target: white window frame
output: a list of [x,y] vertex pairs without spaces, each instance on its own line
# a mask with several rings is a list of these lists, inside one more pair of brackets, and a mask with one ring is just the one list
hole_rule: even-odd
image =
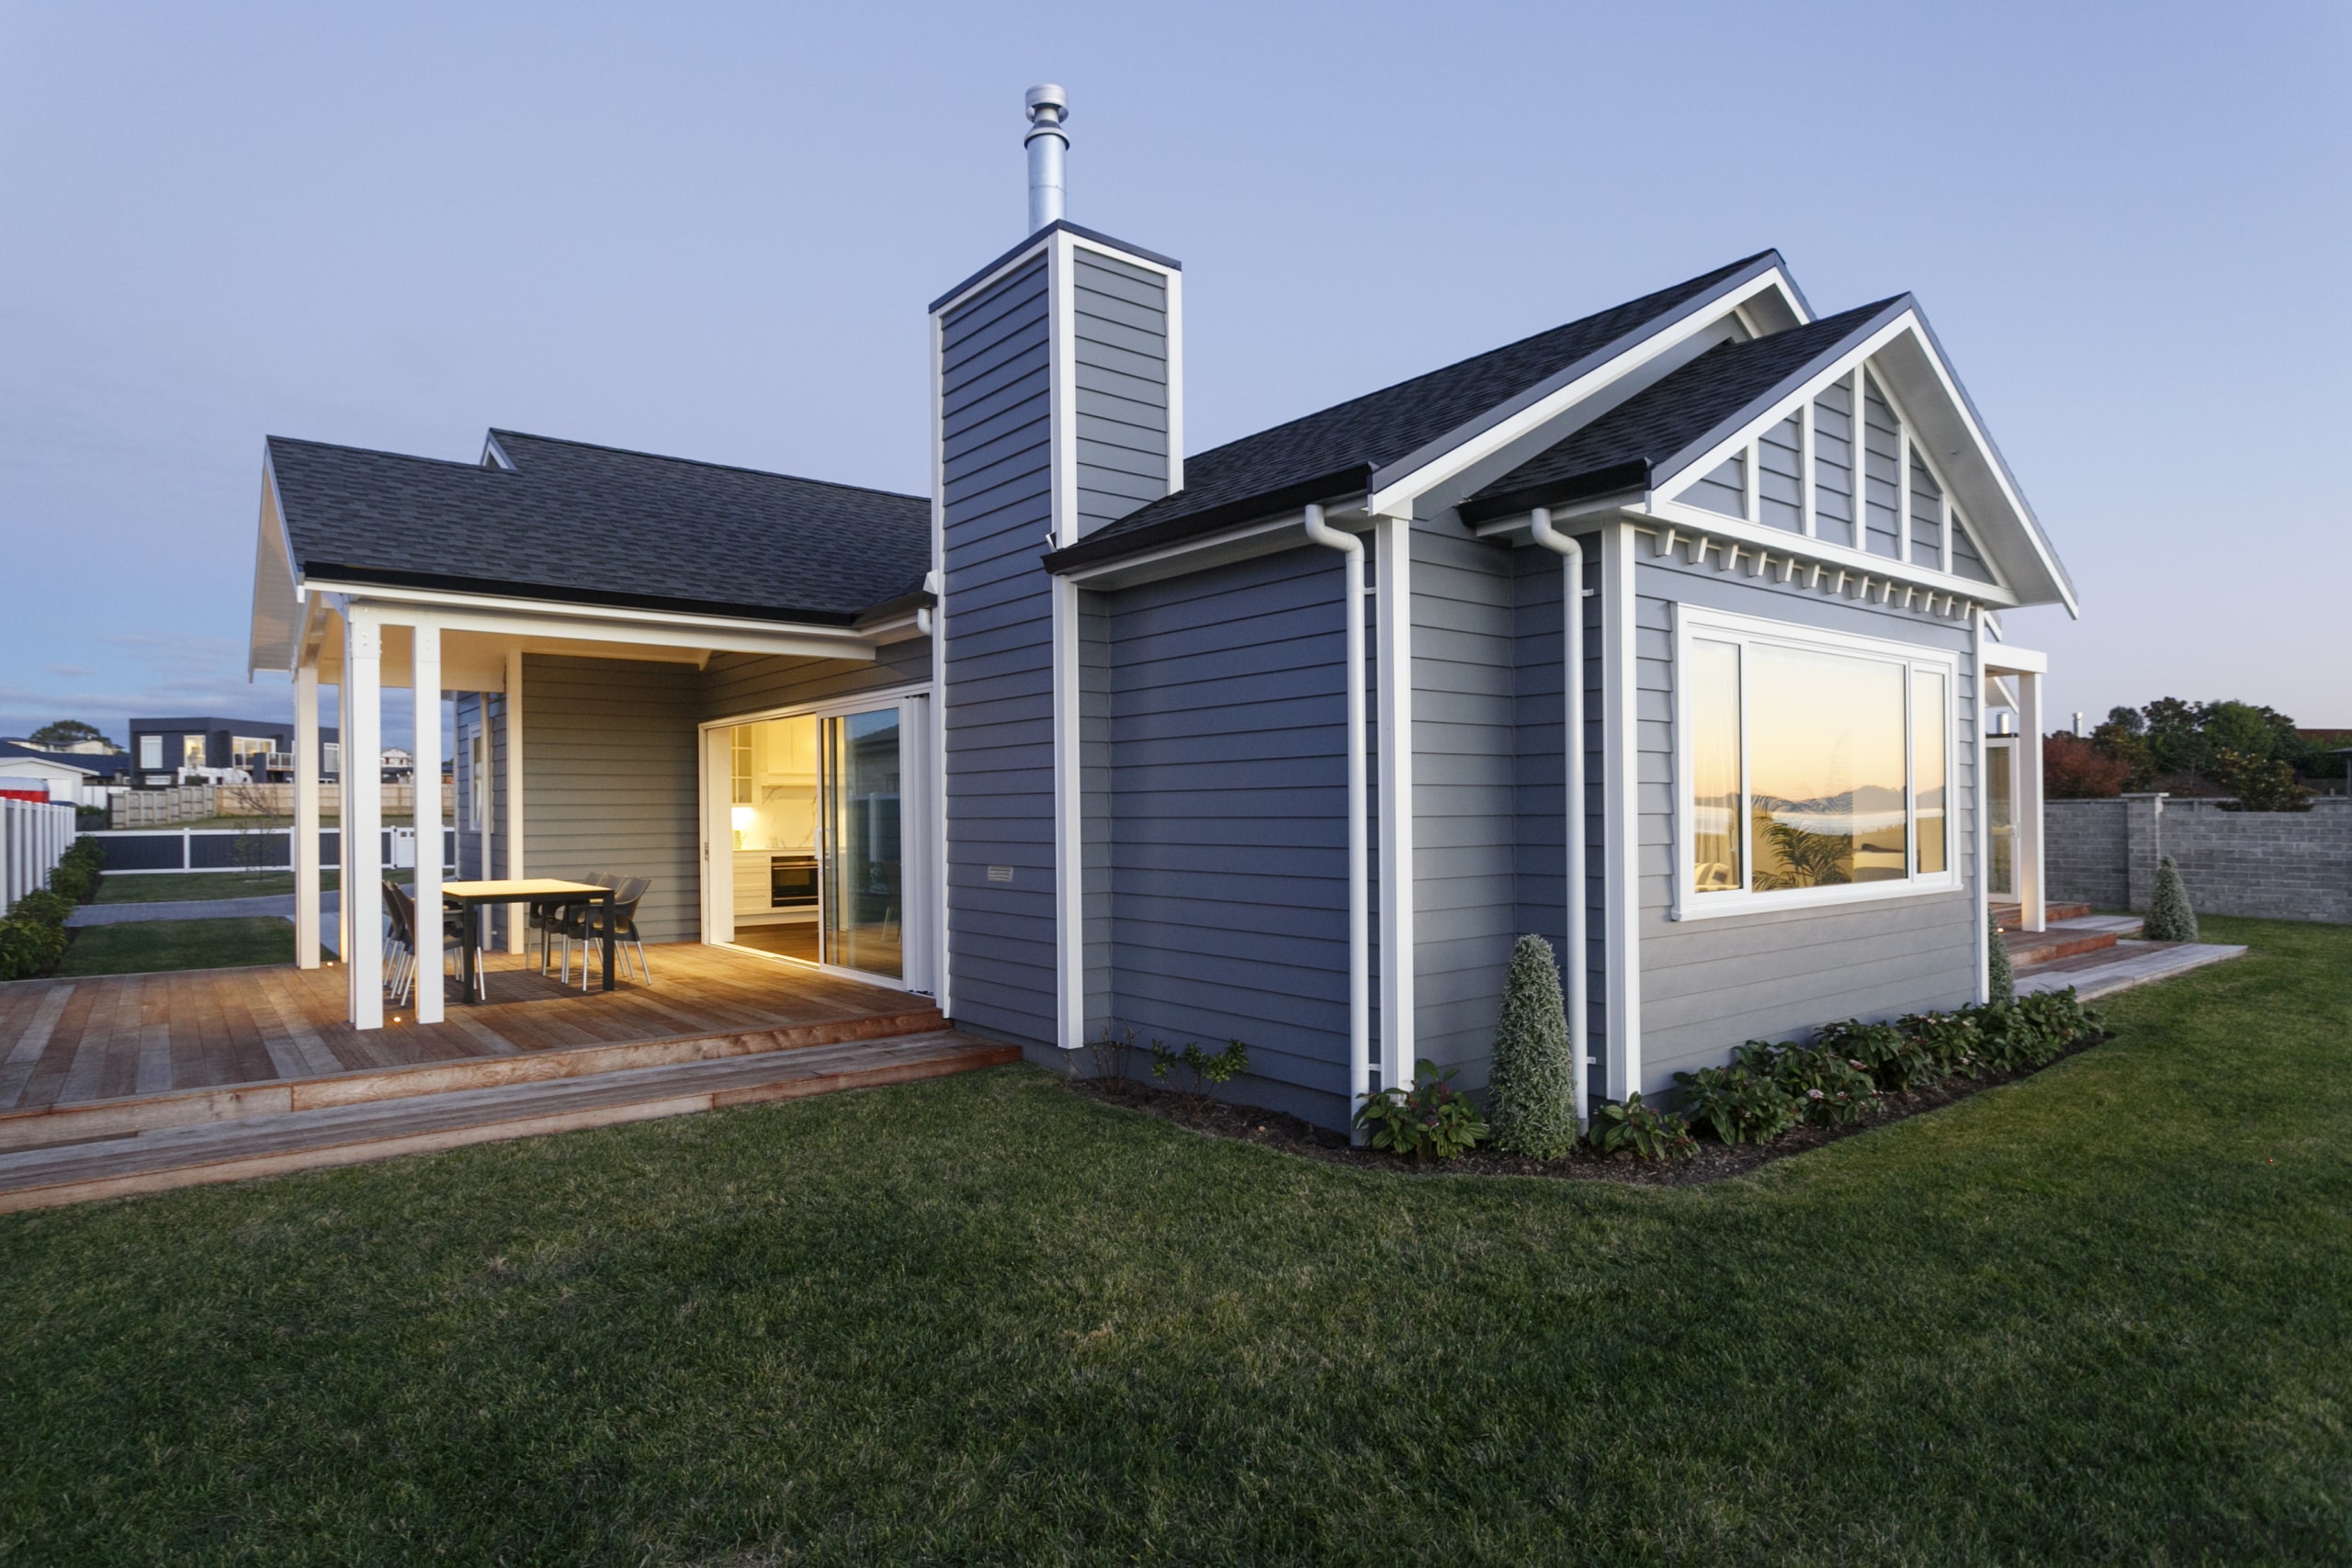
[[[1960,817],[1959,652],[1721,611],[1678,602],[1674,609],[1674,896],[1668,918],[1682,920],[1820,908],[1951,893],[1962,888]],[[1729,642],[1741,647],[1740,743],[1741,829],[1745,832],[1748,712],[1746,649],[1754,644],[1864,657],[1903,665],[1905,721],[1905,805],[1912,829],[1906,835],[1911,873],[1905,879],[1760,892],[1746,889],[1701,892],[1696,888],[1691,703],[1692,643],[1697,640]],[[1923,670],[1944,676],[1945,790],[1945,871],[1922,876],[1917,870],[1918,857],[1916,739],[1919,728],[1914,675]],[[1742,879],[1752,879],[1755,868],[1752,846],[1743,846]]]

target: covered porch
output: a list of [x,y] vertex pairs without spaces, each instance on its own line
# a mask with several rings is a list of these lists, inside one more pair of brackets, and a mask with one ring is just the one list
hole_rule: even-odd
[[[365,763],[381,746],[387,693],[404,693],[412,710],[415,776],[439,776],[454,704],[458,874],[468,879],[582,878],[598,870],[653,884],[639,926],[654,949],[650,992],[662,997],[697,970],[678,961],[694,942],[732,940],[732,925],[708,918],[710,864],[727,850],[726,765],[706,716],[731,699],[763,708],[765,693],[895,686],[928,622],[919,609],[854,626],[786,626],[719,616],[313,581],[296,588],[288,576],[274,626],[256,610],[255,649],[282,653],[293,679],[296,713],[295,918],[298,968],[337,971],[344,1024],[365,1032],[396,1022],[469,1032],[492,1011],[560,998],[562,987],[537,975],[537,939],[522,904],[493,905],[481,922],[487,943],[507,961],[491,966],[488,1007],[468,1002],[456,977],[430,960],[416,965],[413,998],[398,1007],[385,996],[386,924],[381,878],[361,860],[383,826],[379,773]],[[899,978],[909,990],[926,990],[932,890],[916,869]],[[340,807],[343,900],[322,899],[316,846],[322,810],[331,798]],[[346,764],[336,784],[322,784],[317,763],[322,687],[334,691]],[[430,854],[419,855],[413,892],[419,911],[439,907],[446,873]],[[620,991],[650,990],[623,964]]]
[[1982,850],[1987,899],[2007,926],[2028,932],[2043,932],[2050,925],[2045,874],[2042,737],[2044,729],[2043,685],[2049,667],[2046,654],[1987,638],[1981,643],[1984,675],[1988,688],[1980,739],[1983,781]]

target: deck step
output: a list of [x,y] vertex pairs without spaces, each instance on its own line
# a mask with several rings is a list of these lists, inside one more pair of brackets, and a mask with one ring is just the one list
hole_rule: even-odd
[[2036,965],[2110,949],[2121,939],[2138,936],[2143,923],[2137,917],[2082,915],[2051,922],[2041,932],[2004,931],[2004,941],[2013,967],[2021,970]]
[[[2044,911],[2045,924],[2075,920],[2092,915],[2091,905],[2078,903],[2047,903]],[[1992,908],[2000,929],[2011,931],[2022,930],[2022,907],[2014,903],[1995,903]]]
[[881,1039],[855,1041],[414,1096],[364,1100],[0,1154],[0,1213],[275,1175],[516,1138],[956,1074],[1019,1060],[1021,1050],[944,1029]]
[[210,1089],[189,1089],[0,1112],[0,1154],[159,1131],[432,1095],[459,1093],[939,1032],[949,1026],[936,1008],[910,998],[902,1010],[852,1019],[724,1032],[683,1034],[652,1040],[553,1049]]
[[2111,949],[2061,959],[2017,972],[2017,992],[2022,995],[2073,987],[2083,1000],[2089,1000],[2245,954],[2246,948],[2239,945],[2155,942],[2128,939],[2119,939]]

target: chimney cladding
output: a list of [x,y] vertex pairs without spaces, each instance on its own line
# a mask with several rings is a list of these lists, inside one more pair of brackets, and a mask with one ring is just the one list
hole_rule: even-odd
[[1048,84],[1031,87],[1024,96],[1024,107],[1031,127],[1024,140],[1028,157],[1029,232],[1033,233],[1064,218],[1064,159],[1069,139],[1063,126],[1068,117],[1068,96],[1060,86]]

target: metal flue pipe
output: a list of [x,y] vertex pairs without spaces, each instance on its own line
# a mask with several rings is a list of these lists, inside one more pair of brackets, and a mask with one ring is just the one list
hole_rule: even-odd
[[1031,127],[1024,141],[1028,160],[1029,232],[1034,233],[1063,219],[1065,210],[1064,159],[1069,139],[1063,127],[1068,116],[1068,97],[1061,86],[1046,84],[1030,87],[1024,96],[1024,107]]

